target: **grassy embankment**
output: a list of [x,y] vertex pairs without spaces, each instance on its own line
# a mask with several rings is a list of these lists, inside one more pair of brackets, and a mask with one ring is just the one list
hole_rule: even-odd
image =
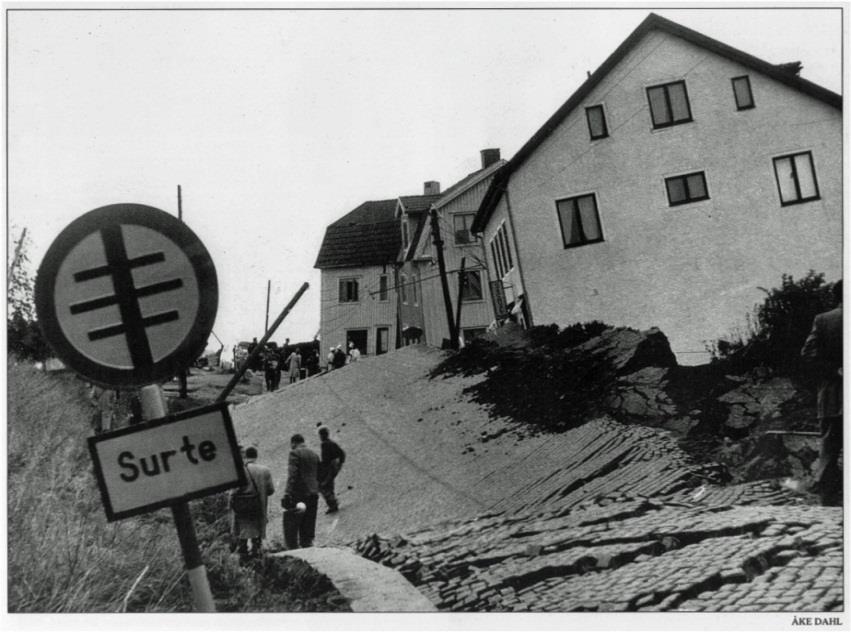
[[[8,605],[10,612],[190,612],[191,598],[174,525],[168,509],[113,523],[106,522],[86,445],[92,411],[82,382],[69,374],[49,375],[10,361],[8,368]],[[212,591],[220,611],[347,611],[349,606],[329,582],[298,560],[268,559],[251,567],[240,567],[227,542],[227,515],[224,494],[190,503]]]

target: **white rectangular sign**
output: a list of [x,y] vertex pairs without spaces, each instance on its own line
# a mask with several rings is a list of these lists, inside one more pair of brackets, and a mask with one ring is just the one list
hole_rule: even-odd
[[218,404],[120,429],[111,433],[89,438],[89,446],[108,519],[112,521],[243,485],[246,479],[227,405]]

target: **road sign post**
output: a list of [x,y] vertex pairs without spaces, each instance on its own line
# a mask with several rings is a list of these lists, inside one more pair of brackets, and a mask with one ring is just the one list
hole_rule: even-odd
[[218,300],[216,269],[204,245],[184,223],[159,209],[137,204],[115,204],[86,213],[66,227],[52,243],[37,273],[35,298],[38,319],[45,336],[59,358],[87,380],[110,388],[140,387],[142,423],[89,438],[89,447],[108,520],[113,521],[167,506],[171,506],[197,612],[216,611],[188,507],[188,500],[245,484],[245,474],[227,407],[220,404],[168,417],[160,382],[182,372],[204,349],[215,318]]

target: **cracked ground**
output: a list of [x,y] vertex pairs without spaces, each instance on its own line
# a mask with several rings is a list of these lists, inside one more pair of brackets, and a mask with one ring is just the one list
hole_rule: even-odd
[[[365,557],[398,570],[442,611],[600,612],[604,611],[821,612],[843,610],[842,509],[807,505],[771,479],[726,485],[717,464],[693,461],[669,431],[599,418],[557,434],[527,433],[520,424],[496,416],[463,393],[482,376],[427,378],[442,355],[426,348],[405,348],[256,398],[234,408],[239,442],[260,447],[260,461],[271,467],[279,491],[284,486],[289,435],[300,431],[315,449],[317,426],[326,424],[349,455],[337,483],[342,510],[333,516],[319,515],[316,545],[348,545]],[[272,497],[271,538],[279,537],[281,520],[277,497]]]

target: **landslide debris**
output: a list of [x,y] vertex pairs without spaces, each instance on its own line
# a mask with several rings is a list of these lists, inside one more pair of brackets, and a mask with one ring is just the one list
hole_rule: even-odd
[[577,324],[561,330],[555,325],[524,330],[512,324],[475,340],[437,366],[430,377],[483,374],[487,377],[464,390],[473,401],[486,406],[493,417],[505,417],[521,422],[528,434],[557,433],[580,426],[595,417],[609,416],[622,423],[661,427],[675,432],[682,448],[698,462],[723,464],[729,481],[740,482],[791,476],[806,478],[817,451],[812,440],[792,440],[765,433],[769,430],[816,430],[811,391],[763,368],[720,362],[697,366],[679,366],[663,332],[655,328],[645,331],[611,327],[599,322]]

